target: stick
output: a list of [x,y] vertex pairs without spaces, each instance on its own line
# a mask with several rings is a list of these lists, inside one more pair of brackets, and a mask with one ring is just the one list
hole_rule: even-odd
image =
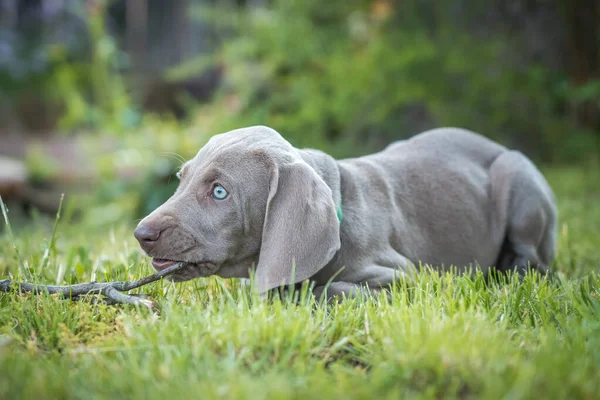
[[0,291],[8,292],[14,284],[18,284],[21,292],[31,292],[35,294],[46,293],[53,294],[57,294],[77,300],[82,296],[93,294],[99,294],[108,298],[110,304],[120,303],[137,305],[141,305],[150,308],[154,308],[154,302],[148,298],[122,293],[148,284],[154,282],[183,268],[187,264],[181,263],[176,263],[168,268],[138,280],[130,282],[94,282],[62,286],[52,285],[43,285],[21,282],[17,283],[10,280],[0,280]]

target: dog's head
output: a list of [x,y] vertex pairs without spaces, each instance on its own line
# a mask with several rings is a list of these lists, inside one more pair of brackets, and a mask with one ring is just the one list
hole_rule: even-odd
[[152,263],[155,269],[161,270],[177,262],[185,262],[184,269],[171,276],[172,280],[180,281],[216,274],[225,277],[248,277],[250,268],[254,265],[258,290],[262,292],[281,285],[294,283],[307,279],[328,263],[340,246],[339,225],[331,189],[316,171],[301,156],[299,151],[294,148],[275,131],[266,127],[250,127],[221,134],[213,137],[192,160],[184,164],[179,173],[180,184],[173,196],[140,222],[134,233],[142,248],[153,258]]

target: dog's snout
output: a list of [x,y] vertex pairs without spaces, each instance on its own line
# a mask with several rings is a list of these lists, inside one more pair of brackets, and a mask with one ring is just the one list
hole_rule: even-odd
[[154,243],[159,238],[161,231],[149,225],[145,224],[139,224],[134,231],[134,236],[142,246]]

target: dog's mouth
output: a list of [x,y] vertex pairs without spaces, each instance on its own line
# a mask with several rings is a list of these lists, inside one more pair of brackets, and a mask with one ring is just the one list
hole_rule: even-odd
[[156,258],[152,258],[152,264],[154,268],[160,271],[165,269],[180,261],[169,260],[169,259]]
[[215,263],[207,261],[194,262],[178,260],[167,259],[154,257],[152,260],[152,265],[157,271],[161,271],[165,269],[178,263],[184,264],[185,269],[193,269],[197,271],[201,276],[207,276],[212,274],[218,269],[218,265]]

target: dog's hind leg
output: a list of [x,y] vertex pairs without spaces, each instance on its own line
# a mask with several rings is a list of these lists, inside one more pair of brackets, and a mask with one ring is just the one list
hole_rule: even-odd
[[490,173],[492,181],[492,197],[498,217],[498,226],[503,225],[505,234],[503,247],[496,266],[498,270],[503,271],[515,270],[521,274],[525,274],[530,267],[542,273],[549,272],[550,264],[554,256],[556,237],[557,213],[554,196],[544,177],[528,158],[516,151],[507,151],[499,156],[490,167]]

